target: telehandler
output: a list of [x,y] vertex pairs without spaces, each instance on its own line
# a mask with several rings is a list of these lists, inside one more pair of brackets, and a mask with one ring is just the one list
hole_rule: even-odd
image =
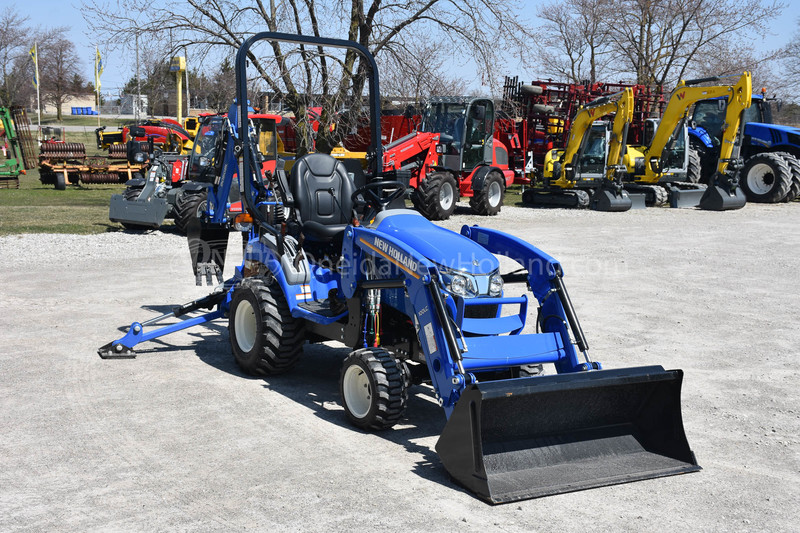
[[[241,142],[242,167],[240,189],[250,228],[242,265],[212,293],[158,318],[133,323],[125,336],[98,349],[102,358],[134,357],[137,344],[213,320],[226,318],[233,356],[244,373],[269,376],[289,371],[301,356],[304,342],[340,341],[352,350],[344,359],[338,383],[345,416],[356,428],[385,431],[404,418],[410,386],[427,383],[447,419],[435,450],[452,479],[488,502],[499,503],[700,470],[684,434],[680,408],[681,371],[652,366],[606,370],[589,356],[589,347],[564,284],[562,264],[539,249],[514,236],[488,228],[465,226],[457,233],[437,226],[416,211],[390,207],[404,194],[405,184],[381,179],[380,104],[377,64],[366,47],[351,41],[274,33],[258,33],[244,41],[235,59],[239,116],[247,113],[247,59],[254,44],[264,41],[344,48],[358,52],[369,67],[369,100],[373,154],[366,184],[357,186],[342,162],[322,152],[306,154],[295,162],[288,177],[278,166],[275,179],[266,179],[252,142]],[[519,282],[530,291],[522,296],[506,296],[504,285]],[[527,369],[538,364],[550,364],[557,374],[531,376]],[[208,312],[151,330],[159,321],[203,310]],[[239,121],[238,140],[250,139],[254,134],[247,121]],[[517,263],[517,271],[503,272],[498,255]],[[526,328],[529,304],[537,305],[534,324]]]

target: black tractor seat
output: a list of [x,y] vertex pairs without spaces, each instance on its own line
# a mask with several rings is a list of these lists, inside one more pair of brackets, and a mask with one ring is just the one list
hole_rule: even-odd
[[345,229],[352,219],[353,207],[352,194],[356,188],[344,164],[330,155],[321,153],[311,153],[303,156],[295,162],[291,170],[289,183],[294,201],[295,213],[307,240],[323,243],[341,241]]

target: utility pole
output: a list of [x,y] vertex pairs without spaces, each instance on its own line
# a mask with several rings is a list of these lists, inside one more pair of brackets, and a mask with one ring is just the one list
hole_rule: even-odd
[[[189,70],[187,65],[186,72],[186,88],[187,116],[191,115],[190,109],[191,105],[189,85]],[[184,57],[187,57],[187,64],[188,62],[188,57],[186,51],[186,47],[184,47]]]

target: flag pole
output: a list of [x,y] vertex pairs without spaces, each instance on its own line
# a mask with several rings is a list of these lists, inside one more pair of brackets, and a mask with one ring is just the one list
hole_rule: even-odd
[[42,141],[41,128],[41,114],[40,91],[40,84],[38,64],[38,45],[35,41],[34,46],[34,57],[35,75],[37,95],[37,140]]
[[99,50],[96,45],[95,64],[95,94],[96,98],[97,118],[97,123],[98,129],[100,126],[100,100],[99,73],[99,63],[100,59]]

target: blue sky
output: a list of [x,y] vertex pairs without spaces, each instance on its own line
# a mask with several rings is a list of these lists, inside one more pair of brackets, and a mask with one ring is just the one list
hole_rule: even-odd
[[[16,3],[15,8],[20,15],[29,16],[29,25],[42,27],[71,26],[69,37],[76,45],[78,55],[82,59],[86,80],[93,80],[94,46],[99,43],[105,66],[101,82],[103,92],[115,94],[134,74],[135,65],[133,43],[128,52],[120,50],[108,54],[103,48],[104,37],[100,36],[88,36],[86,24],[81,13],[80,3],[67,0],[32,0],[26,3]],[[765,36],[754,36],[750,43],[757,50],[772,50],[787,44],[795,33],[800,15],[800,0],[788,0],[789,8],[778,18],[774,21],[773,34]],[[502,73],[510,75],[518,75],[522,78],[530,77],[530,73],[520,72]],[[3,0],[4,5],[10,0]]]

